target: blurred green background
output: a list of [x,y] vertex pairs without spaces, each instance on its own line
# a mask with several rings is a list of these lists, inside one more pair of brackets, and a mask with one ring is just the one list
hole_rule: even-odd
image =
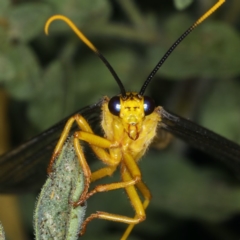
[[[147,1],[135,0],[0,0],[0,71],[1,107],[4,111],[0,117],[1,152],[17,145],[49,127],[64,117],[85,106],[94,103],[106,94],[110,97],[119,93],[119,89],[113,78],[102,62],[81,42],[64,22],[58,21],[51,24],[48,37],[42,32],[46,21],[52,14],[63,14],[71,19],[103,54],[112,65],[128,91],[139,91],[142,84],[157,62],[176,39],[202,14],[217,0],[151,0]],[[144,181],[152,191],[153,198],[147,212],[147,220],[135,227],[129,239],[189,239],[234,240],[240,238],[240,191],[239,182],[233,173],[215,159],[192,149],[175,138],[171,145],[163,151],[150,150],[140,163]],[[190,119],[240,144],[240,38],[239,34],[240,18],[240,0],[228,0],[223,6],[192,33],[178,47],[160,70],[147,90],[147,94],[153,96],[157,104],[163,106],[173,112]],[[88,215],[97,210],[123,214],[130,216],[134,215],[130,204],[122,190],[95,195],[88,202]],[[122,224],[95,219],[89,226],[83,239],[119,239],[126,226]],[[36,195],[29,195],[20,197],[21,207],[21,223],[26,234],[24,239],[34,239],[32,224],[32,214]],[[100,166],[97,161],[91,168],[95,169]],[[110,181],[117,181],[119,176],[115,175]],[[21,239],[17,236],[9,239]]]

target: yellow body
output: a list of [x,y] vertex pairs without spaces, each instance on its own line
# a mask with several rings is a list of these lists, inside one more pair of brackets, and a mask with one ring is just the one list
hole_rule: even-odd
[[108,107],[108,102],[109,100],[106,96],[106,100],[102,106],[102,127],[104,131],[106,139],[110,140],[112,143],[116,143],[118,147],[109,150],[112,159],[116,159],[116,163],[120,162],[123,156],[122,152],[127,152],[137,161],[144,155],[149,145],[152,141],[156,134],[156,131],[160,117],[156,111],[151,114],[147,116],[144,115],[143,102],[143,97],[139,100],[138,93],[127,93],[127,100],[121,100],[121,108],[119,117],[114,115],[110,113]]
[[[137,162],[145,153],[156,134],[157,127],[161,125],[161,118],[159,114],[160,107],[156,107],[152,113],[146,116],[144,112],[144,97],[138,93],[130,92],[124,96],[120,96],[120,109],[119,116],[113,115],[109,110],[109,98],[105,97],[102,104],[102,120],[101,124],[106,136],[101,137],[94,134],[90,126],[84,118],[80,115],[75,115],[69,119],[56,146],[49,165],[48,172],[51,172],[53,162],[61,150],[65,141],[68,136],[73,123],[76,122],[80,130],[74,133],[74,147],[84,174],[85,184],[84,190],[79,200],[72,205],[78,206],[84,203],[90,197],[98,192],[110,191],[115,189],[124,188],[136,213],[134,217],[123,216],[99,211],[89,216],[82,225],[80,234],[82,235],[85,231],[87,224],[94,219],[97,218],[125,223],[129,225],[126,231],[121,239],[123,240],[127,238],[134,225],[146,219],[145,210],[149,203],[151,198],[150,192],[141,179],[141,172],[137,164]],[[86,45],[97,54],[106,65],[113,75],[116,75],[109,63],[94,46],[69,19],[61,15],[56,15],[47,20],[45,27],[45,32],[48,33],[48,28],[51,22],[57,19],[65,21]],[[92,173],[85,158],[79,140],[87,142],[98,157],[106,166]],[[204,14],[175,42],[167,53],[163,58],[163,63],[172,51],[187,34],[203,21],[225,2],[225,0],[219,0]],[[96,186],[93,190],[89,191],[89,187],[90,183],[106,176],[112,175],[119,165],[122,180],[119,182]],[[136,187],[144,197],[143,203],[140,199]],[[162,64],[160,60],[160,64],[152,73],[154,74]]]
[[[149,204],[151,197],[150,192],[141,179],[141,173],[136,162],[142,157],[155,136],[158,125],[161,121],[160,117],[158,113],[160,107],[158,107],[149,115],[145,117],[143,105],[143,98],[136,93],[127,93],[127,98],[120,98],[121,108],[119,116],[112,115],[108,108],[109,98],[105,97],[102,104],[102,127],[105,134],[104,138],[94,134],[90,126],[84,118],[80,115],[75,115],[69,119],[64,129],[51,159],[48,171],[51,172],[51,167],[56,157],[59,153],[69,133],[70,129],[75,120],[81,130],[75,133],[74,146],[85,176],[85,188],[78,202],[73,203],[75,207],[84,203],[89,197],[98,192],[102,192],[121,188],[125,188],[136,214],[134,218],[103,212],[98,212],[89,216],[82,225],[81,234],[85,232],[86,227],[89,222],[95,218],[98,218],[126,223],[130,225],[121,239],[126,239],[134,225],[145,220],[145,209]],[[89,143],[92,149],[102,162],[108,165],[92,173],[88,165],[81,147],[79,140],[85,141]],[[119,182],[96,186],[92,191],[88,191],[90,183],[99,179],[113,174],[119,164],[122,178],[122,182]],[[142,203],[136,190],[137,187],[146,200]]]

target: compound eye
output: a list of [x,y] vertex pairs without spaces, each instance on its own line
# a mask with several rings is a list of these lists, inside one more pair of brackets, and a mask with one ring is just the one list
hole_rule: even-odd
[[111,98],[108,104],[109,111],[114,115],[117,116],[119,116],[120,112],[121,105],[120,104],[120,98],[119,96],[115,96]]
[[144,109],[145,115],[149,115],[150,114],[154,111],[155,107],[155,103],[153,99],[147,96],[144,96]]

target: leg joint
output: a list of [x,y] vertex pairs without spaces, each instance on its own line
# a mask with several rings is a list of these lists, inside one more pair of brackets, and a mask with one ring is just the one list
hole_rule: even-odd
[[144,214],[143,216],[142,214],[139,218],[139,222],[141,222],[145,220],[146,219],[146,215]]
[[135,221],[137,221],[137,222],[133,224],[137,224],[144,221],[146,218],[146,217],[145,213],[140,213],[142,214],[137,214],[139,215],[135,216]]
[[136,175],[138,176],[134,176],[133,180],[135,181],[135,184],[140,182],[141,180],[141,175]]

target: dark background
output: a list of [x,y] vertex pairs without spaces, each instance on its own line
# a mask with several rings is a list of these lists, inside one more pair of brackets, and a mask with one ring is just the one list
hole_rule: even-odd
[[[217,1],[203,0],[189,1],[189,6],[176,7],[185,1],[101,0],[50,0],[40,1],[0,0],[0,112],[0,145],[2,153],[49,127],[64,117],[85,106],[94,103],[103,96],[114,96],[120,92],[110,73],[96,56],[80,41],[66,24],[58,21],[51,24],[48,37],[43,32],[44,24],[51,15],[62,14],[70,18],[103,54],[110,62],[122,80],[127,90],[138,91],[146,78],[157,62],[176,39],[200,16]],[[151,190],[153,198],[147,211],[147,220],[135,227],[129,239],[157,239],[166,240],[179,239],[234,240],[240,238],[240,193],[239,182],[235,174],[216,159],[192,149],[175,138],[168,148],[162,151],[155,149],[149,151],[140,162],[144,181]],[[240,143],[240,80],[240,47],[239,26],[240,0],[228,0],[223,6],[182,42],[160,70],[147,90],[147,94],[155,98],[156,103],[182,116],[190,119],[218,133],[235,142]],[[32,214],[36,195],[30,193],[20,197],[20,213],[10,219],[9,212],[15,213],[19,211],[13,206],[0,202],[0,218],[6,230],[10,229],[9,239],[33,239]],[[96,195],[88,201],[88,214],[97,210],[134,216],[131,205],[121,190]],[[122,224],[95,219],[89,226],[83,239],[119,239],[126,226]],[[19,220],[24,232],[18,233],[13,226]],[[99,161],[90,166],[94,169],[99,167]],[[119,175],[110,178],[110,182],[117,181]],[[6,199],[7,204],[13,200]]]

